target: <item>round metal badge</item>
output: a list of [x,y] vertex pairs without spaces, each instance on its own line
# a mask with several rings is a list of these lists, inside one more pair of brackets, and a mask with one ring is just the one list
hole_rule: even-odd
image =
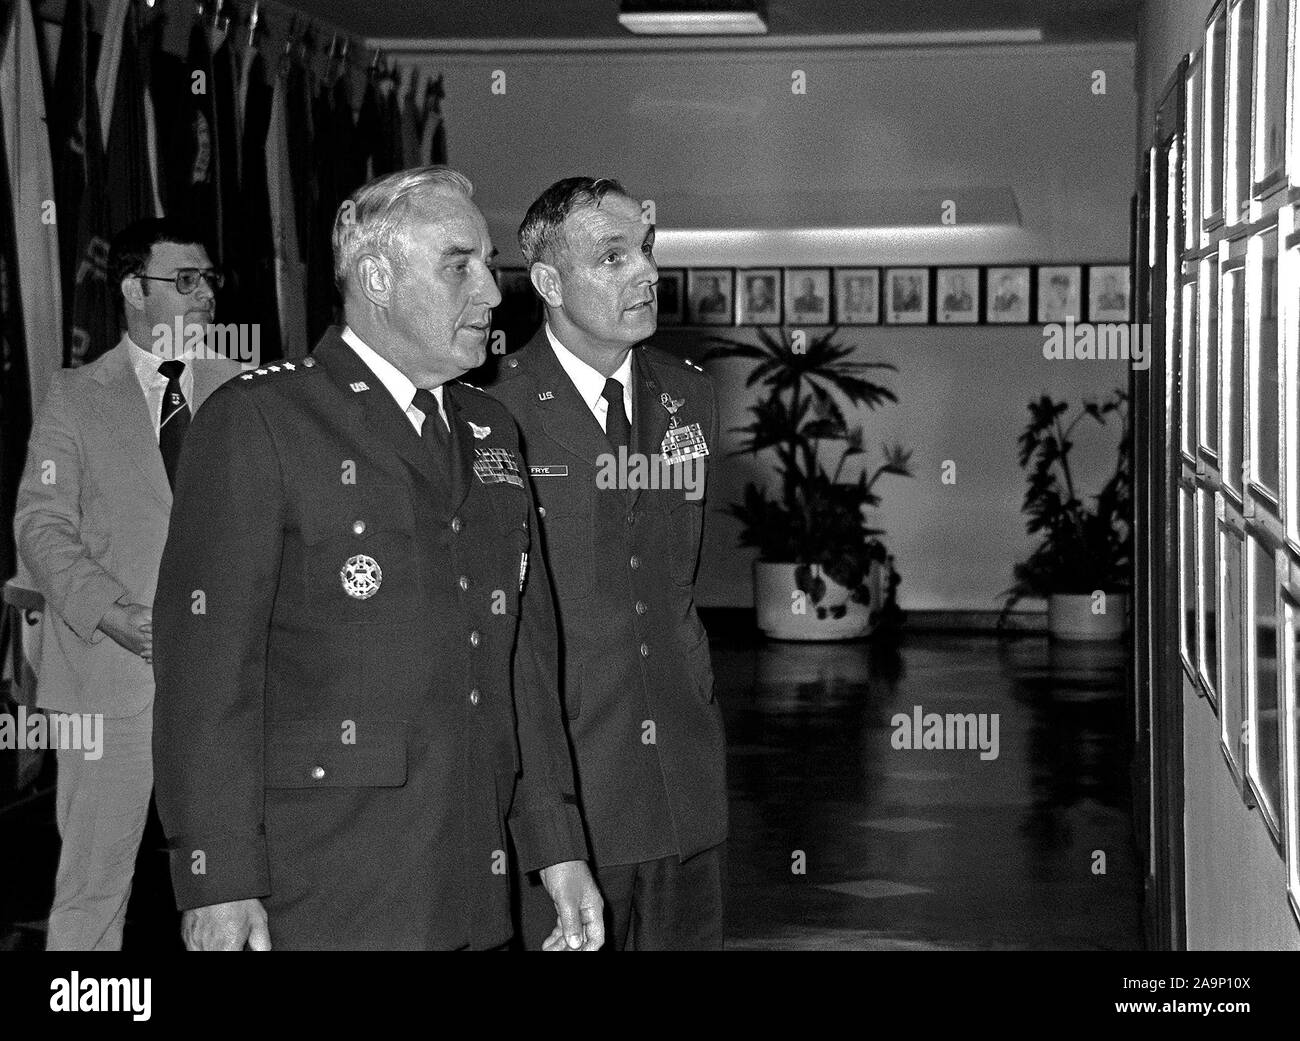
[[382,580],[382,571],[376,560],[364,554],[354,556],[348,559],[340,570],[340,577],[344,591],[351,597],[364,600],[374,595],[380,587]]

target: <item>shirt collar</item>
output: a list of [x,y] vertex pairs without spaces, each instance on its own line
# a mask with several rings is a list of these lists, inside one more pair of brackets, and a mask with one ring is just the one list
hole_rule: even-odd
[[[563,345],[555,335],[547,321],[545,327],[546,335],[560,363],[589,407],[594,408],[602,401],[606,377]],[[628,351],[620,367],[611,376],[623,385],[625,398],[629,395],[632,364],[632,351]]]
[[[371,370],[389,392],[404,413],[411,407],[415,393],[417,389],[407,376],[363,342],[357,334],[346,325],[341,332],[342,338]],[[442,405],[442,387],[439,386],[432,391],[440,406]]]
[[142,380],[160,377],[159,368],[164,358],[141,347],[130,337],[129,333],[123,333],[122,342],[128,345],[130,361],[138,379]]

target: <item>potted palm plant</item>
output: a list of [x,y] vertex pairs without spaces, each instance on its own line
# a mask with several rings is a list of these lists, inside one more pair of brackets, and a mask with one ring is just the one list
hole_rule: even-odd
[[733,454],[775,454],[776,495],[751,481],[742,500],[728,509],[743,525],[739,544],[760,550],[754,569],[756,615],[760,629],[771,638],[798,640],[856,639],[877,630],[895,630],[900,617],[895,596],[898,580],[878,529],[870,526],[870,510],[880,503],[876,482],[886,474],[911,477],[910,454],[899,445],[883,445],[883,461],[868,473],[862,425],[849,423],[840,400],[871,410],[898,399],[889,388],[867,378],[872,370],[896,368],[888,363],[850,360],[857,347],[836,343],[837,327],[812,338],[800,330],[786,344],[777,331],[759,328],[756,345],[715,336],[709,358],[747,358],[757,362],[745,385],[760,385],[765,392],[751,408],[752,422],[735,430],[747,438]]
[[[1053,638],[1067,640],[1108,640],[1122,638],[1127,628],[1126,610],[1132,558],[1132,509],[1131,436],[1127,421],[1127,394],[1118,389],[1102,402],[1085,402],[1071,419],[1069,404],[1044,396],[1029,405],[1031,419],[1019,439],[1019,463],[1029,476],[1022,511],[1028,516],[1027,533],[1043,535],[1030,557],[1014,567],[1014,584],[1008,589],[999,625],[1004,625],[1012,608],[1025,597],[1044,598],[1048,603],[1048,628]],[[1085,418],[1104,426],[1112,415],[1120,422],[1120,434],[1114,471],[1088,505],[1077,487],[1071,463],[1074,430]]]

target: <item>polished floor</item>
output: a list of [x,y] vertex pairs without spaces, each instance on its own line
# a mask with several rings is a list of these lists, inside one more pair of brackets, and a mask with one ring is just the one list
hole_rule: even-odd
[[[1059,648],[1036,636],[1003,643],[988,636],[911,633],[892,654],[866,644],[807,645],[764,643],[727,615],[710,618],[717,686],[728,729],[731,820],[728,946],[734,949],[1140,949],[1140,879],[1131,837],[1128,720],[1124,691],[1124,648]],[[49,768],[23,800],[0,790],[0,840],[7,882],[0,889],[0,949],[41,949],[58,848]],[[177,944],[162,853],[151,831],[141,854],[125,939],[127,949],[156,949]],[[894,748],[895,714],[912,717],[919,705],[922,714],[975,714],[998,726],[997,758],[982,758],[977,748]]]

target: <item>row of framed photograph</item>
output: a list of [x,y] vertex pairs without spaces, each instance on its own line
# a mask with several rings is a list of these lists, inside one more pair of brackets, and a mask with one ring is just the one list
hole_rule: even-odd
[[[1095,265],[920,267],[724,268],[659,269],[658,316],[660,326],[879,325],[974,324],[1015,324],[1063,322],[1068,316],[1077,322],[1129,322],[1131,310],[1129,265]],[[501,289],[507,299],[531,292],[525,271],[510,270],[501,272]]]

